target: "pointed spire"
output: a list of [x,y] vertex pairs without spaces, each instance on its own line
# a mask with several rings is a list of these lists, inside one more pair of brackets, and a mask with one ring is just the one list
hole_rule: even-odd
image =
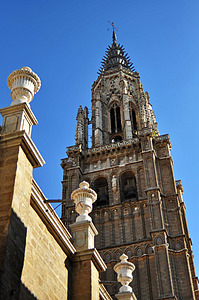
[[77,115],[76,119],[79,119],[77,118],[81,115],[83,115],[83,110],[81,104],[78,109]]
[[113,29],[113,33],[112,37],[113,41],[113,45],[117,45],[117,39],[116,35],[115,30],[117,30],[117,29],[114,24],[114,22],[107,21],[111,24],[111,25]]
[[112,37],[114,46],[115,45],[117,45],[117,38],[115,30],[113,28],[113,34]]

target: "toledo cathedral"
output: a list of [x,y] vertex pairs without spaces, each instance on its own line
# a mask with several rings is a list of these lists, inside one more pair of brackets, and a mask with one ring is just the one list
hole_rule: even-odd
[[[51,299],[56,300],[108,300],[112,299],[125,300],[199,300],[198,279],[195,273],[191,240],[189,235],[183,199],[183,189],[181,181],[174,178],[173,165],[169,135],[160,135],[149,95],[143,88],[140,78],[123,46],[117,43],[116,33],[113,26],[112,44],[107,49],[97,78],[92,87],[92,117],[89,118],[87,107],[78,109],[75,139],[75,145],[67,147],[67,157],[60,160],[63,171],[62,190],[62,214],[59,218],[33,177],[33,169],[40,167],[45,163],[31,137],[32,126],[38,124],[29,104],[42,85],[39,78],[29,67],[24,67],[11,73],[8,78],[8,86],[11,91],[12,104],[0,110],[3,120],[0,135],[0,299],[41,300]],[[88,129],[92,128],[91,145],[90,147]]]
[[[194,299],[194,294],[198,289],[198,281],[194,270],[193,257],[186,219],[184,202],[182,197],[183,189],[181,181],[175,181],[173,169],[173,161],[170,153],[171,147],[169,135],[160,135],[158,131],[155,116],[148,92],[145,92],[141,83],[139,73],[136,72],[124,47],[117,43],[115,31],[113,31],[113,38],[112,45],[107,48],[97,80],[92,85],[92,117],[89,121],[87,107],[78,109],[75,141],[75,145],[67,148],[67,158],[62,160],[61,165],[63,169],[63,190],[62,221],[68,227],[76,218],[73,201],[70,200],[71,192],[78,187],[79,182],[86,180],[97,193],[97,200],[94,204],[92,219],[98,231],[95,241],[95,245],[108,268],[106,272],[101,274],[101,278],[112,297],[116,292],[116,274],[112,268],[124,252],[136,266],[134,274],[133,289],[138,299]],[[88,124],[92,124],[92,147],[88,147]]]

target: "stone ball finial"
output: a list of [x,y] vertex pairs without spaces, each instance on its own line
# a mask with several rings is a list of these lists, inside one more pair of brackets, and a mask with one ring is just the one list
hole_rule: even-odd
[[119,289],[119,293],[121,293],[132,292],[132,288],[129,285],[130,283],[133,279],[132,273],[135,269],[135,265],[134,264],[127,261],[128,257],[128,256],[124,254],[120,256],[120,258],[121,262],[120,262],[114,266],[114,270],[117,274],[117,279],[122,285],[123,286]]
[[14,101],[10,104],[12,105],[16,105],[22,103],[27,103],[31,102],[34,96],[34,94],[38,92],[41,86],[41,82],[40,79],[37,74],[36,74],[28,67],[22,67],[21,69],[13,71],[9,76],[7,80],[8,86],[10,90],[11,88],[11,97]]
[[79,215],[76,220],[76,222],[88,221],[92,221],[91,217],[88,215],[92,210],[92,203],[94,203],[96,201],[97,197],[97,195],[95,191],[90,188],[89,187],[89,183],[85,181],[84,181],[79,184],[79,188],[73,191],[73,192],[71,195],[71,199],[73,199],[75,204],[75,209],[76,211]]

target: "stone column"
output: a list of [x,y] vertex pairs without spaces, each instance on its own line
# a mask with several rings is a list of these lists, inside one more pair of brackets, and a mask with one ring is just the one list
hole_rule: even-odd
[[38,123],[30,107],[29,103],[33,98],[34,94],[39,90],[41,84],[38,76],[28,67],[25,67],[15,71],[8,77],[8,85],[11,90],[11,96],[13,101],[9,107],[0,109],[0,112],[3,117],[2,131],[0,138],[0,221],[1,225],[0,240],[0,266],[1,280],[0,294],[2,299],[6,299],[10,291],[15,291],[15,298],[19,299],[19,292],[26,240],[26,232],[28,225],[28,216],[33,176],[32,175],[33,168],[39,167],[43,165],[44,161],[36,147],[31,139],[31,130],[33,125]]
[[93,190],[89,188],[89,184],[87,182],[83,181],[75,191],[71,194],[71,198],[75,201],[75,210],[79,215],[76,220],[76,222],[70,225],[70,226],[74,240],[74,244],[76,248],[77,252],[73,260],[73,278],[72,283],[73,287],[72,290],[76,292],[72,295],[72,299],[75,300],[83,299],[86,300],[99,300],[99,272],[106,270],[106,266],[98,252],[94,247],[94,236],[98,234],[98,233],[93,223],[91,218],[88,214],[92,211],[92,204],[97,198],[97,194]]
[[129,109],[129,104],[128,95],[123,95],[123,99],[124,115],[124,120],[125,132],[126,140],[132,139],[133,137],[132,130],[132,126],[130,118]]
[[[154,251],[154,255],[155,261],[156,273],[158,281],[158,288],[159,298],[157,299],[164,299],[168,300],[173,299],[177,299],[174,293],[173,281],[172,278],[170,262],[168,248],[169,245],[165,243],[164,244],[162,243],[161,245],[161,240],[162,239],[158,238],[156,243],[158,243],[153,247]],[[166,236],[165,234],[165,238],[166,240]]]
[[8,81],[8,86],[11,90],[11,96],[13,100],[11,107],[1,108],[0,112],[3,117],[2,134],[3,135],[11,133],[15,133],[24,130],[29,137],[31,136],[31,132],[32,126],[38,124],[37,120],[31,110],[29,104],[32,100],[36,92],[40,89],[41,83],[39,78],[29,67],[24,67],[11,73],[8,78],[7,83]]
[[146,184],[147,188],[145,191],[147,195],[151,218],[150,219],[151,225],[151,229],[154,230],[162,230],[164,227],[163,217],[162,204],[160,189],[158,182],[158,178],[157,174],[158,174],[156,159],[156,153],[153,147],[152,138],[152,132],[150,129],[148,134],[139,132],[140,135],[142,148],[142,156],[144,165],[145,175]]
[[103,143],[102,125],[102,105],[100,100],[97,100],[96,103],[95,122],[96,121],[95,138],[95,147],[101,146]]

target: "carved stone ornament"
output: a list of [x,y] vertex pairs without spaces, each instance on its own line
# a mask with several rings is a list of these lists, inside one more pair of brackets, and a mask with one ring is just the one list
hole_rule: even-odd
[[112,189],[113,193],[116,193],[117,189],[117,179],[116,175],[113,175],[112,180]]
[[22,67],[21,69],[13,71],[9,76],[7,80],[8,86],[11,90],[11,97],[14,101],[10,104],[12,105],[16,105],[22,103],[27,103],[31,102],[34,96],[34,94],[38,92],[41,86],[41,82],[39,77],[28,67]]
[[132,273],[135,269],[135,265],[134,264],[127,261],[128,257],[128,256],[124,254],[120,256],[120,258],[121,262],[120,262],[114,266],[114,270],[117,274],[117,279],[122,285],[123,286],[119,289],[119,293],[121,293],[132,292],[132,288],[129,285],[130,283],[133,279]]
[[71,195],[71,199],[73,199],[75,204],[75,209],[76,211],[79,215],[76,220],[76,222],[91,221],[92,221],[91,217],[88,215],[92,210],[92,202],[93,204],[96,200],[97,199],[97,195],[95,191],[89,188],[89,183],[88,183],[85,181],[84,181],[79,184],[79,188],[74,191],[73,192]]

